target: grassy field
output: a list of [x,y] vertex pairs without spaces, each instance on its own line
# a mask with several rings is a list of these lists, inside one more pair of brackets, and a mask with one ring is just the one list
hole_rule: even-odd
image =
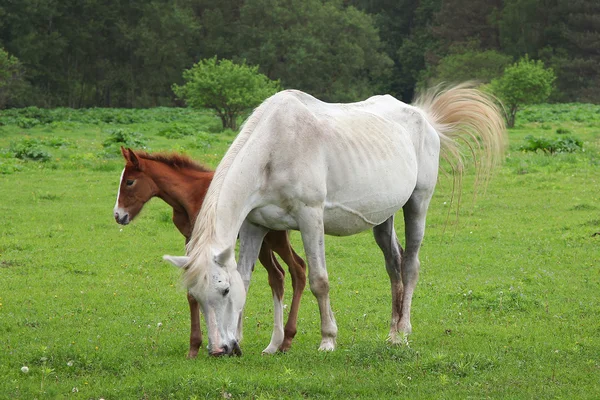
[[[326,245],[332,304],[339,327],[338,348],[330,354],[316,351],[320,340],[317,303],[308,289],[303,298],[297,337],[289,353],[263,357],[260,352],[269,342],[272,324],[272,301],[265,270],[256,267],[246,308],[242,357],[214,359],[202,352],[196,360],[187,360],[189,320],[185,291],[180,287],[178,271],[161,260],[162,254],[184,254],[183,240],[170,221],[170,208],[159,200],[150,202],[135,222],[123,228],[111,217],[123,162],[117,148],[123,142],[139,149],[182,151],[214,168],[236,134],[218,131],[219,119],[183,109],[127,110],[28,110],[0,111],[0,399],[75,398],[87,399],[316,398],[491,398],[514,399],[539,398],[597,399],[600,391],[600,105],[538,105],[522,112],[510,134],[510,145],[504,165],[497,170],[485,193],[472,198],[473,174],[467,172],[459,218],[450,204],[451,180],[442,174],[428,216],[427,230],[421,253],[422,272],[413,303],[413,330],[408,347],[392,347],[385,342],[390,316],[389,283],[381,255],[370,232],[347,238],[328,237]],[[524,152],[520,148],[542,143],[558,143],[565,152]],[[298,233],[293,234],[294,247],[303,255]],[[402,218],[397,218],[397,228],[402,237]]]

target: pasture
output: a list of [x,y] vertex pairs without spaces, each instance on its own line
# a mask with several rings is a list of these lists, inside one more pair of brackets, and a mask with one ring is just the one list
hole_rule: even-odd
[[[239,398],[597,398],[600,394],[600,121],[600,106],[566,104],[529,107],[518,115],[516,128],[509,130],[510,144],[505,161],[482,192],[473,197],[474,173],[466,171],[460,210],[456,217],[456,200],[451,204],[452,179],[442,173],[428,213],[426,234],[420,254],[421,272],[412,307],[413,330],[408,347],[392,347],[384,341],[389,330],[390,288],[381,253],[370,232],[347,238],[326,237],[326,248],[332,304],[339,328],[337,349],[330,353],[317,352],[320,339],[318,307],[309,289],[303,295],[297,334],[289,353],[263,357],[260,352],[269,342],[272,325],[272,300],[265,269],[256,265],[245,311],[242,358],[209,358],[204,350],[195,360],[186,359],[189,334],[188,304],[176,269],[161,260],[163,254],[184,254],[184,241],[171,222],[171,208],[155,198],[132,224],[122,227],[111,216],[123,163],[119,150],[120,143],[153,151],[181,151],[214,168],[235,136],[234,132],[217,132],[220,121],[208,115],[181,109],[125,110],[25,110],[0,112],[0,377],[0,398],[162,399]],[[543,142],[559,143],[558,152],[525,152],[519,148]],[[295,250],[304,255],[298,233],[291,234]],[[285,297],[289,305],[291,287],[288,277]],[[402,243],[402,218],[395,219]]]

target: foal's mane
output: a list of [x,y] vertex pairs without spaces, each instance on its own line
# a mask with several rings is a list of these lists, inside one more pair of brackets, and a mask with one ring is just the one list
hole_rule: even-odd
[[159,162],[174,168],[177,169],[190,169],[201,172],[212,172],[212,170],[205,166],[198,163],[187,156],[179,154],[173,153],[156,153],[152,154],[142,151],[136,151],[135,154],[139,157],[143,159]]

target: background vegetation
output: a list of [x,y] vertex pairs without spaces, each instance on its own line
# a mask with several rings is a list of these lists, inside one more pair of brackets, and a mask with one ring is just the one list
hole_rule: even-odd
[[[177,108],[157,108],[152,110],[106,109],[13,109],[0,112],[0,377],[0,399],[69,398],[94,399],[307,398],[564,398],[595,399],[600,391],[600,252],[599,248],[600,106],[577,104],[526,106],[517,116],[505,162],[475,203],[471,193],[474,176],[468,171],[458,220],[450,208],[451,179],[442,174],[428,214],[427,230],[421,254],[422,269],[413,304],[413,333],[409,347],[391,347],[385,343],[390,315],[389,283],[381,255],[370,232],[347,238],[326,237],[326,247],[332,304],[339,326],[338,349],[332,353],[317,352],[320,337],[317,303],[307,290],[300,311],[299,332],[290,353],[262,357],[260,353],[271,337],[272,301],[265,271],[257,266],[248,295],[242,358],[212,359],[202,352],[197,360],[186,360],[189,330],[188,308],[177,270],[160,260],[163,254],[183,254],[184,240],[171,223],[170,208],[159,200],[151,201],[137,220],[126,228],[114,223],[112,212],[123,162],[117,148],[121,143],[150,150],[182,150],[214,168],[235,136],[233,131],[221,132],[221,120],[212,114]],[[298,233],[293,234],[294,247],[303,255]],[[397,230],[402,237],[402,218],[397,218]]]
[[[386,92],[406,101],[411,100],[416,86],[443,80],[480,79],[486,83],[502,74],[504,67],[528,55],[531,60],[540,60],[556,74],[556,81],[552,101],[598,102],[600,98],[600,53],[597,45],[600,35],[600,3],[595,0],[368,0],[83,0],[19,0],[0,3],[0,45],[13,59],[10,95],[4,102],[5,106],[134,107],[171,106],[175,100],[171,86],[183,83],[182,72],[201,60],[216,57],[255,66],[271,80],[280,80],[282,87],[304,90],[326,101],[351,101]],[[0,108],[7,91],[0,82]],[[0,51],[0,71],[3,56]]]

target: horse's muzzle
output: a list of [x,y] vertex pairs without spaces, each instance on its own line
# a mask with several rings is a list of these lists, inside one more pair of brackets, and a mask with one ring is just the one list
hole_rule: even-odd
[[242,352],[240,347],[237,341],[235,341],[230,345],[224,345],[221,349],[217,351],[209,352],[210,355],[215,357],[228,356],[241,356]]

